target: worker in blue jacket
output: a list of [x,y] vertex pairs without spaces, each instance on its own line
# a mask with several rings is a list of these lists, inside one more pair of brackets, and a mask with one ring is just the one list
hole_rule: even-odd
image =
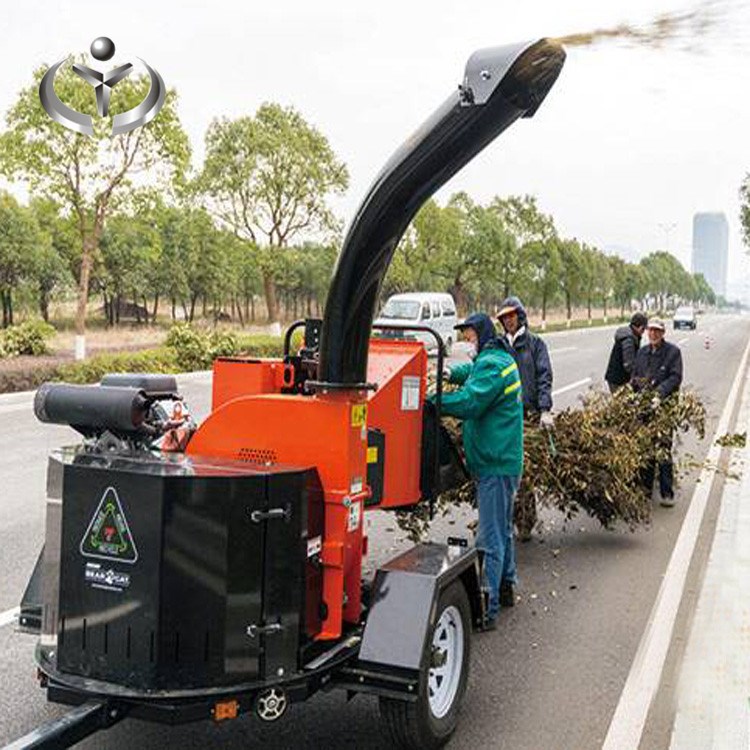
[[[546,342],[529,330],[526,310],[518,297],[511,296],[504,300],[497,317],[504,330],[499,338],[499,345],[512,356],[518,365],[523,391],[524,416],[529,421],[540,426],[544,429],[549,429],[553,426],[552,407],[552,395],[553,373]],[[520,494],[516,509],[516,523],[520,541],[530,541],[531,533],[537,522],[536,502],[533,494],[525,492]]]
[[458,390],[444,394],[442,398],[442,414],[463,420],[463,443],[468,469],[476,480],[479,511],[479,526],[476,547],[483,552],[484,585],[489,598],[484,629],[495,630],[500,606],[511,606],[515,603],[513,587],[517,581],[515,554],[513,539],[513,503],[521,478],[523,466],[523,414],[521,382],[517,366],[512,357],[498,346],[495,328],[490,318],[483,314],[473,314],[457,326],[472,347],[472,362],[453,366],[448,373],[448,382],[460,385]]

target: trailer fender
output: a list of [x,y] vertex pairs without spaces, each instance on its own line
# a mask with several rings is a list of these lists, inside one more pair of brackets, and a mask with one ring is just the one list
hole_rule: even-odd
[[425,649],[425,642],[434,618],[438,597],[441,591],[457,579],[461,579],[469,598],[474,622],[479,623],[483,613],[478,555],[475,548],[429,543],[415,546],[378,569],[375,578],[359,656],[360,661],[411,670],[419,670]]

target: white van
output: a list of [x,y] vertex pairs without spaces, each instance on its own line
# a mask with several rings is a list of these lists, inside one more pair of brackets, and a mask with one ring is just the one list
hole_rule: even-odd
[[675,330],[686,328],[693,330],[695,330],[697,326],[697,322],[695,312],[693,306],[681,306],[676,311],[673,318],[673,326]]
[[[392,324],[396,326],[413,325],[425,325],[435,330],[442,338],[446,346],[446,353],[450,354],[457,333],[454,328],[458,321],[454,299],[450,294],[426,292],[422,293],[405,293],[393,295],[388,299],[379,316],[374,322],[378,325],[387,325]],[[435,339],[426,332],[407,332],[403,334],[399,332],[397,336],[403,335],[424,342],[428,351],[436,348]],[[384,330],[380,335],[393,335]]]

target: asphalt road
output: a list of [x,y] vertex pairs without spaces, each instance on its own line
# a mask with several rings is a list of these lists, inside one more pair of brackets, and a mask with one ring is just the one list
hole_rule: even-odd
[[[693,489],[695,475],[684,477],[675,509],[656,508],[651,527],[637,532],[604,532],[586,518],[565,525],[555,514],[544,514],[545,531],[518,549],[521,600],[515,608],[503,612],[499,631],[474,637],[470,684],[457,734],[448,746],[453,750],[488,748],[523,750],[586,750],[601,746],[646,623]],[[350,702],[334,692],[293,707],[283,721],[269,727],[250,717],[216,726],[199,724],[169,729],[130,720],[81,744],[87,748],[202,748],[344,749],[355,745],[362,750],[390,747],[380,727],[376,700],[361,696]],[[0,398],[0,615],[17,605],[42,541],[46,453],[75,438],[71,430],[39,425],[32,416],[29,396]],[[705,317],[696,332],[669,332],[669,338],[683,346],[687,382],[704,395],[710,414],[706,441],[688,440],[683,449],[701,457],[707,448],[750,333],[750,318]],[[0,624],[0,673],[6,690],[0,690],[0,744],[9,741],[65,709],[47,704],[36,683],[32,657],[35,640]],[[594,329],[553,334],[548,337],[555,372],[556,410],[575,405],[586,388],[601,381],[613,331]],[[405,546],[390,516],[380,511],[370,515],[371,566]],[[209,411],[210,378],[200,377],[185,383],[183,391],[198,416]],[[466,518],[450,518],[433,527],[435,539],[460,532]],[[707,335],[711,340],[710,350],[703,346]]]

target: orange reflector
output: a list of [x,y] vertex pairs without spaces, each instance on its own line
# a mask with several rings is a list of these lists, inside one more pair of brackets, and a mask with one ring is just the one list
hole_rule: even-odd
[[235,700],[227,700],[229,701],[217,702],[215,705],[213,713],[214,715],[214,720],[218,722],[220,721],[237,718],[239,709],[239,703]]

